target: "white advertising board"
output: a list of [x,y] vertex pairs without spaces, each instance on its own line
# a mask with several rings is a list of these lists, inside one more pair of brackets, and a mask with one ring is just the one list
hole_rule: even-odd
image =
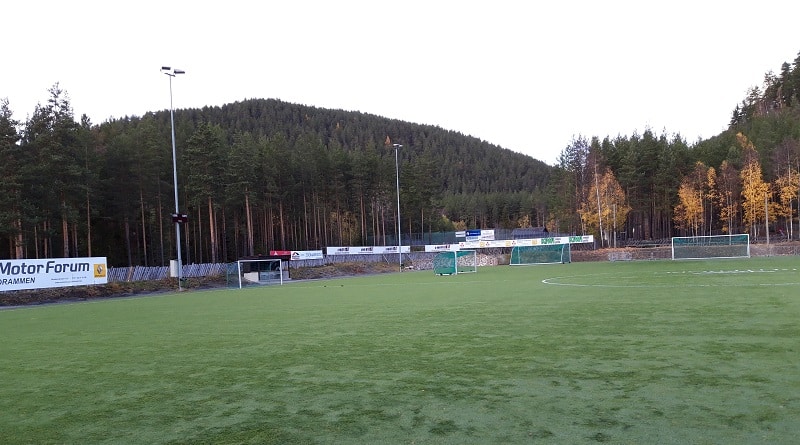
[[87,258],[34,259],[20,260],[0,260],[0,291],[7,291],[61,287],[100,284],[104,284],[108,282],[106,257],[89,257]]
[[322,250],[315,250],[311,251],[291,251],[290,256],[290,260],[310,260],[323,259],[323,254]]
[[530,246],[556,244],[568,244],[593,243],[594,239],[593,235],[584,235],[582,236],[570,236],[542,238],[526,239],[504,240],[468,241],[459,243],[459,248],[464,249],[497,248],[520,246]]
[[[361,246],[359,247],[326,247],[326,255],[350,255],[373,254],[398,254],[398,246]],[[401,246],[401,253],[410,253],[411,249],[410,246]]]
[[443,244],[441,245],[425,245],[425,252],[435,252],[456,251],[460,250],[460,244]]

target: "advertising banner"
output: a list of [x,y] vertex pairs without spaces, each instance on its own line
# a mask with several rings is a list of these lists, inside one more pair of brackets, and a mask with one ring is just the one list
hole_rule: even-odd
[[87,258],[35,259],[21,260],[0,260],[0,291],[7,291],[101,284],[108,284],[107,267],[107,257],[89,257]]
[[500,248],[519,246],[535,246],[540,245],[563,244],[594,243],[594,239],[593,235],[585,235],[583,236],[574,236],[558,237],[540,238],[526,239],[504,240],[467,241],[458,243],[460,249]]
[[[398,246],[361,246],[359,247],[326,247],[326,255],[350,255],[373,254],[398,254]],[[401,246],[402,253],[410,253],[412,247],[408,246]]]
[[315,250],[311,251],[290,251],[291,260],[310,260],[323,259],[323,254],[322,250]]
[[441,245],[425,245],[425,252],[434,252],[455,251],[460,251],[460,244],[443,244]]

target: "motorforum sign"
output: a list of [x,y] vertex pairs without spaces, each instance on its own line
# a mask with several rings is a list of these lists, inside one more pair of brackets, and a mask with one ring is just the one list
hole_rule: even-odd
[[0,291],[8,291],[98,284],[104,284],[108,282],[106,257],[90,257],[86,258],[35,259],[21,260],[0,260]]

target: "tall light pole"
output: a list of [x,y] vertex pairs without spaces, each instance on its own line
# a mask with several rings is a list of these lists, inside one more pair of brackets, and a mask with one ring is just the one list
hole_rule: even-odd
[[402,253],[401,232],[400,209],[400,200],[399,177],[399,168],[398,155],[399,149],[403,147],[403,145],[394,143],[393,146],[395,150],[396,178],[397,207],[397,224],[398,228],[397,233],[398,237],[397,241],[398,249],[398,253],[399,267],[401,273],[402,271]]
[[170,95],[170,109],[171,129],[172,149],[173,171],[174,190],[175,212],[172,216],[175,223],[176,235],[177,257],[177,268],[178,290],[182,292],[182,270],[181,235],[180,224],[186,220],[186,216],[181,214],[179,208],[178,188],[177,177],[177,167],[175,133],[174,117],[172,95],[172,78],[180,74],[185,74],[184,70],[176,69],[166,66],[162,66],[161,71],[169,77]]

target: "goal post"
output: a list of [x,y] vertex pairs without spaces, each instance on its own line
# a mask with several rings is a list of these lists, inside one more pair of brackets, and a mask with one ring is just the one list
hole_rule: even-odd
[[724,258],[746,258],[750,257],[750,241],[749,234],[733,234],[731,235],[697,236],[689,237],[673,237],[671,245],[672,255],[672,259],[701,259]]
[[439,252],[434,258],[433,263],[434,274],[439,275],[452,275],[464,273],[473,273],[477,272],[477,252],[473,250],[460,250],[454,251]]
[[233,263],[229,263],[226,269],[226,282],[229,287],[236,287],[241,288],[248,285],[283,284],[284,276],[284,266],[286,263],[280,259],[257,259],[239,260]]
[[514,265],[558,264],[571,263],[571,251],[569,242],[563,244],[554,244],[523,246],[513,246],[509,264]]

